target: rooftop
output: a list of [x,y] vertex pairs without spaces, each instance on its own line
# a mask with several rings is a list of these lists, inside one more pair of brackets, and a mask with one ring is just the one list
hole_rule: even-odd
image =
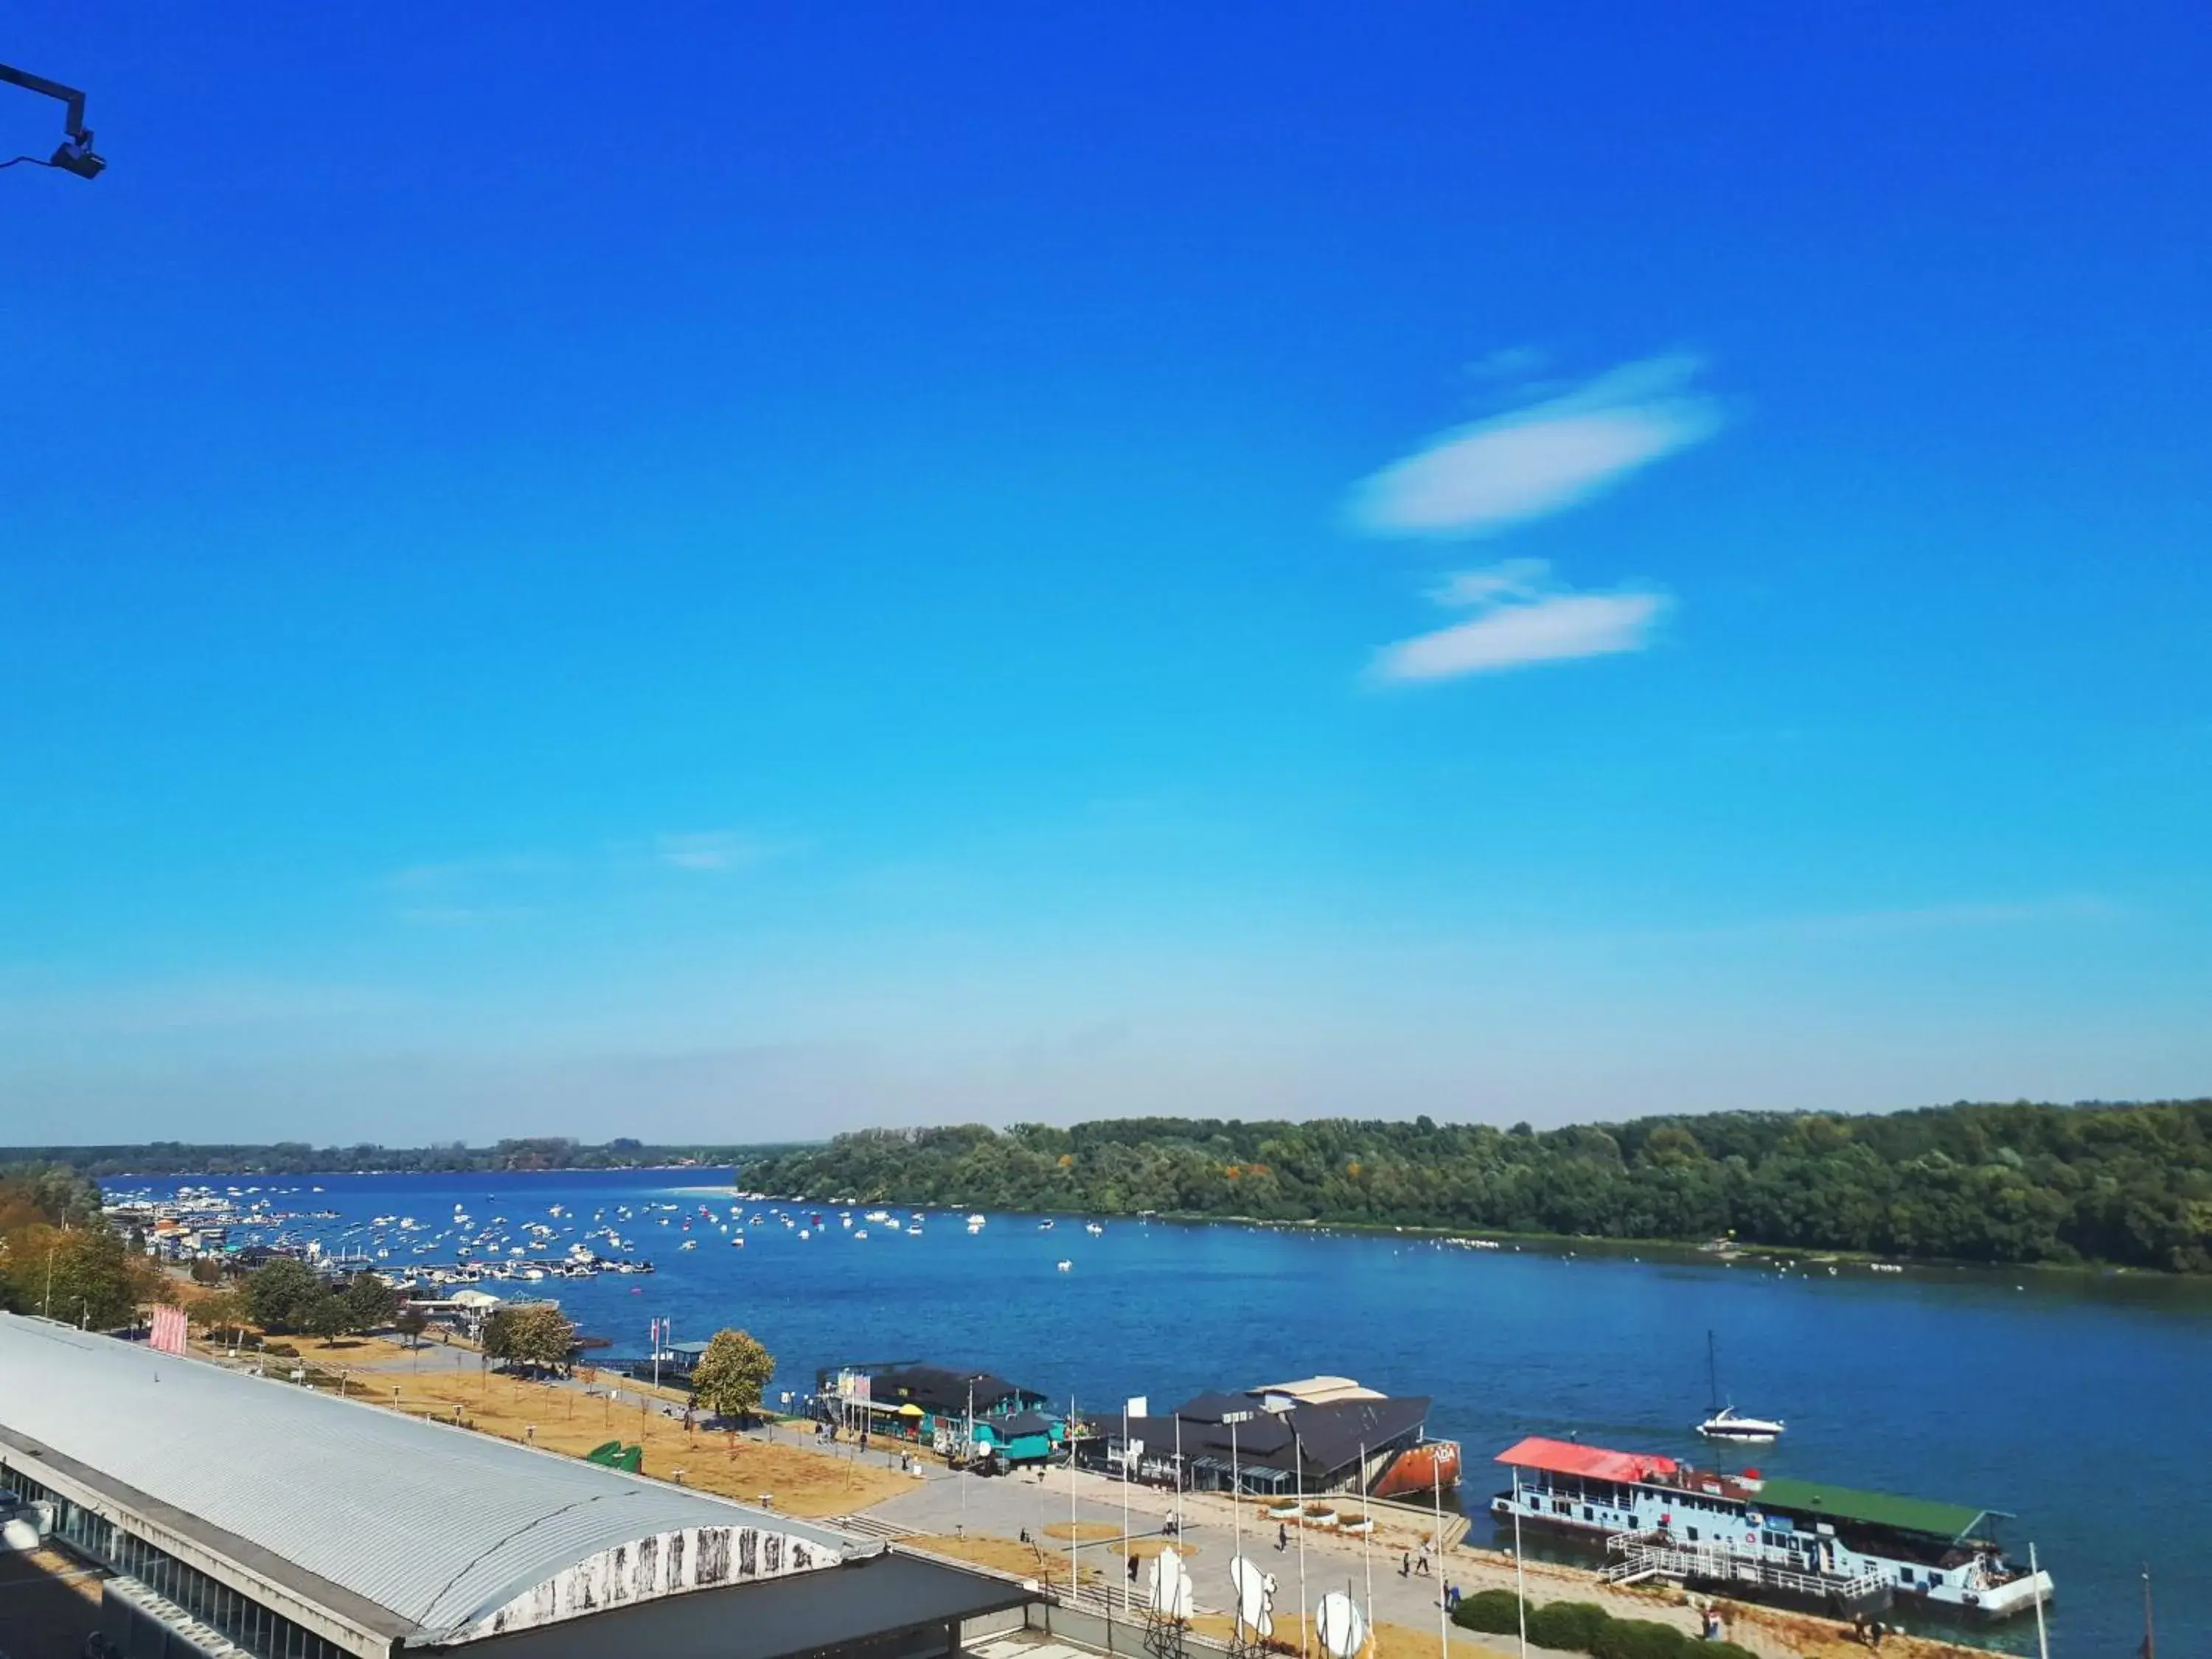
[[660,1577],[630,1591],[640,1598],[826,1569],[876,1549],[805,1522],[478,1434],[22,1316],[0,1314],[0,1461],[39,1478],[42,1465],[380,1633],[410,1644],[444,1643],[581,1610],[564,1600],[563,1576],[635,1544],[633,1565],[659,1559]]
[[1682,1468],[1674,1460],[1662,1455],[1625,1452],[1539,1437],[1526,1437],[1497,1456],[1496,1462],[1515,1467],[1625,1483],[1669,1480]]
[[1972,1534],[1990,1511],[1967,1505],[1875,1492],[1789,1477],[1768,1477],[1760,1484],[1756,1499],[1762,1507],[1837,1520],[1858,1522],[1955,1540]]

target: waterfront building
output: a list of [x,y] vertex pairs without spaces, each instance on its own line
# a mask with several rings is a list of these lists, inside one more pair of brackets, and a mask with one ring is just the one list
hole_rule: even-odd
[[634,1650],[668,1659],[925,1659],[957,1651],[963,1624],[1026,1607],[1035,1591],[769,1510],[50,1322],[0,1314],[0,1504],[100,1572],[102,1631],[125,1659],[388,1659],[467,1650],[468,1659],[568,1659]]
[[1267,1494],[1420,1496],[1456,1486],[1460,1451],[1455,1442],[1429,1439],[1425,1428],[1431,1401],[1427,1396],[1389,1397],[1343,1377],[1317,1377],[1237,1393],[1202,1393],[1164,1414],[1139,1414],[1122,1419],[1100,1419],[1102,1465],[1148,1481],[1175,1482],[1179,1448],[1182,1480],[1188,1488]]

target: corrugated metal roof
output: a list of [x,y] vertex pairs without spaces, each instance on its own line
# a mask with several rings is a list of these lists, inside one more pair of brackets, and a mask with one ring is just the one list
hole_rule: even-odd
[[1756,1501],[1761,1507],[1837,1520],[1856,1521],[1954,1540],[1972,1533],[1989,1511],[1966,1505],[1857,1490],[1794,1478],[1768,1477],[1760,1483]]
[[589,1557],[641,1538],[687,1528],[754,1526],[804,1541],[830,1562],[868,1547],[806,1523],[460,1430],[17,1316],[0,1315],[0,1425],[237,1536],[395,1613],[427,1634],[449,1635]]

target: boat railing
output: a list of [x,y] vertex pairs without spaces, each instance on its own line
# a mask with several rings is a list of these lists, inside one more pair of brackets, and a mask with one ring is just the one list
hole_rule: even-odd
[[1812,1572],[1774,1560],[1768,1553],[1740,1551],[1725,1547],[1695,1546],[1648,1532],[1616,1534],[1607,1540],[1607,1552],[1620,1558],[1601,1571],[1601,1582],[1623,1583],[1650,1577],[1749,1583],[1816,1597],[1839,1596],[1848,1602],[1879,1595],[1886,1583],[1879,1573],[1870,1569],[1850,1575]]

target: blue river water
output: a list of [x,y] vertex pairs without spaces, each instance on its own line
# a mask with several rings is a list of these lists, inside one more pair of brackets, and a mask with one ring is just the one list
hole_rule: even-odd
[[[940,1212],[918,1234],[830,1223],[805,1242],[779,1223],[721,1232],[733,1201],[726,1173],[690,1170],[453,1176],[326,1176],[234,1183],[287,1212],[328,1209],[340,1218],[290,1223],[292,1235],[392,1250],[382,1268],[453,1260],[450,1245],[412,1254],[461,1207],[520,1245],[529,1220],[554,1228],[553,1258],[590,1227],[614,1225],[655,1273],[489,1287],[507,1295],[549,1295],[620,1356],[645,1352],[650,1320],[668,1318],[678,1340],[745,1327],[779,1358],[775,1390],[808,1391],[817,1366],[911,1358],[986,1368],[1102,1412],[1140,1394],[1161,1409],[1204,1389],[1245,1387],[1316,1373],[1346,1374],[1389,1393],[1432,1395],[1431,1432],[1460,1439],[1467,1450],[1466,1508],[1480,1509],[1496,1451],[1532,1431],[2013,1511],[2001,1534],[2018,1555],[2033,1539],[2057,1585],[2051,1639],[2059,1655],[2131,1655],[2142,1637],[2142,1569],[2152,1573],[2162,1652],[2212,1655],[2212,1285],[2148,1277],[1951,1269],[1872,1271],[1512,1247],[1478,1251],[1417,1237],[1112,1219],[1094,1237],[1078,1218],[992,1217],[980,1233]],[[1776,1447],[1717,1455],[1691,1431],[1707,1404],[1706,1332],[1718,1334],[1723,1386],[1741,1408],[1789,1422]],[[2033,1621],[2017,1621],[1984,1640],[2032,1652]],[[108,1188],[167,1194],[184,1182],[114,1181]],[[377,1216],[416,1218],[414,1232],[363,1225]]]

